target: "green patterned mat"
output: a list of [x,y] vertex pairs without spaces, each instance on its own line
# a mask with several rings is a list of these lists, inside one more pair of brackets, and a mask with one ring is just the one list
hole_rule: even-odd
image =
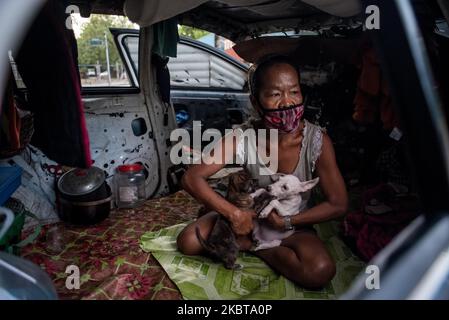
[[260,259],[248,253],[240,253],[237,263],[242,264],[244,269],[236,271],[225,269],[222,265],[202,256],[186,256],[177,251],[176,242],[176,237],[187,224],[180,224],[152,232],[147,232],[141,237],[140,246],[145,252],[151,252],[161,265],[171,279],[178,287],[185,300],[255,299],[335,299],[347,290],[353,280],[363,268],[365,264],[356,257],[351,252],[337,236],[337,222],[328,222],[315,227],[335,260],[337,267],[337,274],[327,287],[319,291],[310,291],[295,285],[290,281],[276,273]]

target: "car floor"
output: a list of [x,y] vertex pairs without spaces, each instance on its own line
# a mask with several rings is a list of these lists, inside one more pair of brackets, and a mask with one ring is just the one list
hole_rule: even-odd
[[[168,196],[149,200],[140,208],[113,210],[106,220],[95,226],[89,227],[71,227],[58,223],[44,226],[40,235],[34,243],[23,248],[21,252],[21,256],[34,262],[47,272],[54,284],[60,299],[142,299],[146,300],[159,299],[177,299],[190,298],[170,278],[153,254],[142,250],[140,243],[141,236],[146,233],[193,220],[201,206],[197,201],[182,190]],[[332,299],[347,288],[364,264],[338,239],[339,222],[321,224],[317,229],[319,235],[325,242],[337,263],[337,277],[329,287],[317,292],[307,291],[297,287],[295,292],[300,294],[298,299],[307,298]],[[68,289],[66,285],[67,276],[66,269],[70,265],[77,265],[80,271],[80,289]],[[225,174],[221,174],[210,180],[210,185],[219,191],[226,182]],[[347,265],[348,258],[351,263]]]
[[[200,206],[193,198],[187,195],[183,190],[169,196],[147,201],[143,206],[137,209],[127,209],[113,210],[108,218],[99,224],[92,227],[67,227],[59,223],[45,226],[39,238],[32,244],[22,249],[21,256],[41,266],[50,276],[61,299],[180,299],[181,295],[174,284],[166,275],[164,271],[150,253],[146,253],[141,250],[139,244],[140,235],[148,231],[155,230],[182,222],[192,220]],[[67,275],[65,271],[68,265],[75,265],[79,267],[81,279],[80,289],[73,290],[67,289],[66,284]],[[65,233],[63,246],[53,242],[48,236],[56,228],[61,228],[60,231]]]

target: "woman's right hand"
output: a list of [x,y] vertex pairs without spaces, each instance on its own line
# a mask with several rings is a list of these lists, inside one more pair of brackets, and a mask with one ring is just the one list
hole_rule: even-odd
[[248,234],[252,231],[253,227],[253,219],[257,216],[254,210],[243,210],[239,209],[231,216],[229,220],[230,220],[233,231],[238,235],[246,235]]

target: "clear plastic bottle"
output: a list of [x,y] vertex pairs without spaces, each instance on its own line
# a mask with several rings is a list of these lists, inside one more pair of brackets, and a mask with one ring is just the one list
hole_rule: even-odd
[[114,177],[114,188],[115,202],[118,208],[134,208],[141,205],[146,200],[145,185],[145,176],[143,170],[143,166],[139,164],[131,164],[129,165],[121,165],[117,167]]

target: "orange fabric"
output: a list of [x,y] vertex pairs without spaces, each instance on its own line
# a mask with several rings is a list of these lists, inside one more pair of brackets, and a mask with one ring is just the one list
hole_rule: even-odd
[[381,74],[378,62],[373,50],[371,49],[364,53],[363,58],[361,74],[359,80],[358,86],[360,90],[372,96],[378,96],[380,89],[381,78]]
[[361,124],[373,124],[376,120],[380,119],[385,130],[391,130],[395,127],[399,127],[399,123],[398,118],[394,110],[392,100],[390,96],[386,81],[383,77],[379,63],[373,48],[364,48],[362,55],[360,67],[361,71],[358,82],[358,86],[354,101],[355,109],[354,107],[353,120]]
[[394,110],[391,97],[390,96],[386,96],[382,99],[380,107],[380,117],[383,124],[384,129],[387,130],[391,130],[395,127],[401,128],[399,123],[398,118]]
[[355,108],[353,116],[354,121],[365,125],[374,123],[378,116],[377,102],[375,98],[366,94],[362,91],[358,89],[354,100]]

